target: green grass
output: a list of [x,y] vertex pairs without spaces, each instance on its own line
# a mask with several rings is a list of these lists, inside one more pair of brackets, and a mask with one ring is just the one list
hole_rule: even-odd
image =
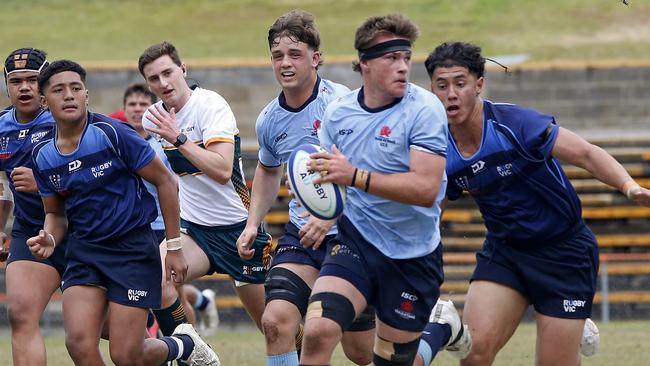
[[315,14],[322,36],[325,56],[354,56],[353,39],[355,28],[368,16],[397,12],[405,13],[419,25],[422,34],[415,47],[416,53],[425,54],[443,40],[464,40],[480,44],[487,55],[527,53],[535,60],[558,60],[633,59],[650,58],[650,2],[634,0],[627,7],[618,0],[392,0],[285,0],[263,1],[257,0],[181,1],[165,0],[115,1],[37,0],[30,1],[4,0],[2,6],[0,55],[6,55],[13,49],[24,46],[38,46],[48,51],[52,59],[69,58],[80,61],[127,62],[133,66],[145,47],[165,39],[175,42],[183,57],[188,59],[250,59],[264,61],[269,56],[266,35],[269,25],[280,15],[294,8],[306,9]]
[[[650,321],[638,321],[634,322],[613,322],[606,324],[598,323],[601,333],[601,347],[599,352],[596,356],[589,358],[583,358],[582,366],[604,366],[616,365],[637,366],[648,365],[647,352],[650,348],[648,341],[650,334]],[[260,333],[252,331],[244,332],[224,331],[214,337],[207,339],[213,348],[219,352],[223,366],[231,365],[244,366],[258,366],[264,364],[264,341]],[[523,323],[511,340],[497,358],[495,365],[509,366],[534,364],[535,330],[533,323]],[[53,366],[71,365],[71,363],[66,353],[62,336],[47,336],[48,365]],[[10,364],[10,341],[8,337],[0,337],[0,354],[3,358],[0,364]],[[446,366],[457,365],[457,361],[442,351],[433,364]],[[340,349],[337,349],[332,365],[353,365],[346,361]],[[107,344],[102,342],[102,348],[107,356]]]

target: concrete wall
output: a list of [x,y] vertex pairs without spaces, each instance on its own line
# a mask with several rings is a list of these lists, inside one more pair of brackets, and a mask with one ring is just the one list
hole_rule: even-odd
[[[556,116],[559,123],[576,131],[606,130],[616,134],[648,130],[650,126],[650,65],[621,67],[591,66],[575,66],[564,68],[547,67],[524,67],[516,69],[506,74],[500,69],[490,69],[487,73],[485,96],[494,101],[522,104]],[[196,80],[203,87],[217,91],[228,100],[237,117],[242,136],[249,146],[255,146],[254,123],[257,115],[263,106],[278,94],[279,89],[270,66],[233,68],[193,68],[189,65],[189,77]],[[87,84],[90,91],[91,107],[95,112],[108,113],[121,107],[123,90],[130,83],[143,81],[137,70],[109,70],[89,69]],[[355,88],[360,85],[360,76],[352,71],[349,64],[324,65],[320,71],[322,76]],[[414,63],[412,81],[428,89],[429,80],[420,60]],[[5,91],[0,95],[0,105],[8,105]]]

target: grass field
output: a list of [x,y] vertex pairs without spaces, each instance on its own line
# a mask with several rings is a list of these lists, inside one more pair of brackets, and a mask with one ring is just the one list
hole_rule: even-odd
[[[583,358],[582,366],[610,366],[614,365],[637,366],[645,366],[649,364],[647,354],[650,349],[650,321],[637,321],[635,322],[613,322],[606,324],[599,323],[601,334],[601,347],[599,352],[596,356],[589,358]],[[224,366],[255,366],[264,365],[264,342],[261,334],[254,331],[229,331],[223,330],[214,337],[207,339],[213,348],[218,351]],[[534,365],[535,329],[533,323],[524,323],[518,330],[509,343],[496,360],[495,365],[504,366]],[[48,366],[62,366],[71,364],[65,349],[62,336],[51,336],[47,338]],[[10,365],[10,339],[4,335],[0,340],[0,365]],[[458,365],[454,359],[442,352],[432,365]],[[347,362],[339,348],[333,360],[332,365],[353,365]],[[107,345],[102,342],[102,348],[106,351]]]
[[353,56],[353,31],[367,16],[397,12],[407,14],[421,27],[421,36],[415,47],[416,53],[427,53],[436,44],[449,39],[471,41],[483,46],[486,55],[529,54],[533,60],[568,59],[577,60],[650,58],[650,1],[631,0],[628,7],[619,0],[383,0],[227,0],[213,1],[209,0],[179,1],[166,0],[114,1],[90,0],[81,2],[76,0],[36,1],[3,0],[2,7],[0,54],[4,55],[16,48],[28,45],[46,49],[53,58],[70,58],[81,61],[126,62],[133,66],[144,47],[167,38],[178,45],[185,59],[267,59],[266,31],[276,17],[294,8],[302,8],[315,13],[322,34],[324,55],[329,56]]

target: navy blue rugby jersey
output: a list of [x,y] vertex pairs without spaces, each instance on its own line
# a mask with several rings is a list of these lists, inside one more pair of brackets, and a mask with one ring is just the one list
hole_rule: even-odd
[[[0,111],[0,169],[10,176],[14,168],[19,167],[33,168],[32,153],[34,146],[40,142],[51,138],[51,132],[54,127],[54,122],[50,113],[46,111],[42,111],[31,121],[27,123],[21,123],[16,120],[14,107],[10,107]],[[37,193],[23,192],[16,192],[13,180],[9,179],[9,185],[14,197],[14,216],[18,219],[33,225],[43,225],[44,213],[41,197]]]
[[40,194],[46,196],[57,194],[64,200],[66,214],[70,227],[71,235],[80,240],[96,243],[125,234],[131,230],[149,224],[155,220],[157,213],[154,199],[148,192],[142,180],[135,172],[150,163],[155,157],[155,153],[147,141],[137,134],[135,130],[128,125],[100,114],[89,113],[87,124],[78,147],[75,151],[69,154],[63,154],[57,149],[55,137],[36,146],[33,153],[37,174],[35,174]]
[[575,226],[581,220],[581,204],[575,191],[559,163],[551,154],[559,129],[553,117],[515,105],[484,101],[484,120],[481,146],[473,156],[466,158],[460,155],[450,131],[446,169],[449,180],[447,195],[450,200],[458,199],[465,190],[477,201],[488,231],[488,238],[510,241],[542,242],[546,239],[561,235]]

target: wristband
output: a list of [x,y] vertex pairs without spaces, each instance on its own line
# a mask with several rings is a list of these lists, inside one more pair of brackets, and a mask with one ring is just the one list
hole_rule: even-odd
[[358,168],[355,168],[353,175],[352,181],[350,185],[350,186],[354,187],[355,186],[357,171],[358,173]]
[[54,249],[56,246],[56,241],[53,235],[49,233],[46,232],[46,233],[51,241],[53,246]]
[[637,184],[632,178],[624,183],[622,188],[621,191],[629,198],[627,199],[633,200],[632,191],[636,190],[641,188],[639,184]]
[[633,191],[639,190],[642,188],[637,184],[630,186],[626,191],[625,193],[628,199],[633,200],[634,200],[633,193]]
[[367,192],[368,192],[369,187],[370,183],[371,176],[371,172],[368,172],[368,174],[366,182],[364,191]]
[[177,251],[182,249],[182,245],[180,236],[175,238],[169,239],[166,240],[166,247],[167,251]]

